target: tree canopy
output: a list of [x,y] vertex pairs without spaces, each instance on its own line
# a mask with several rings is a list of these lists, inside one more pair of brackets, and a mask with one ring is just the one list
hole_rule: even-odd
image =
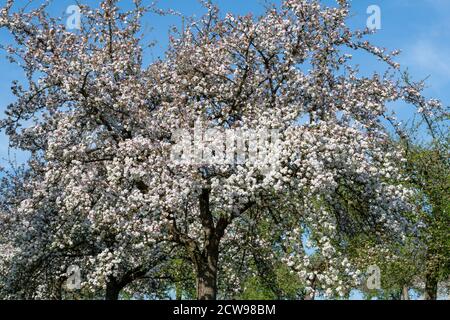
[[[136,0],[131,11],[122,11],[115,0],[103,0],[97,9],[81,5],[82,29],[72,33],[60,21],[49,16],[44,5],[36,9],[13,11],[14,0],[8,0],[0,15],[0,27],[10,30],[17,44],[8,48],[11,60],[20,63],[28,81],[14,83],[12,89],[17,98],[1,123],[14,147],[32,153],[26,167],[5,177],[2,187],[1,225],[0,295],[6,298],[58,299],[71,297],[65,286],[69,265],[79,266],[82,272],[80,297],[118,298],[120,292],[131,295],[165,297],[174,289],[177,296],[202,299],[258,297],[312,299],[319,293],[331,297],[347,297],[351,289],[360,286],[365,270],[356,255],[364,249],[398,255],[395,246],[411,242],[418,222],[424,222],[428,231],[418,238],[429,256],[426,270],[434,270],[427,284],[448,275],[448,153],[406,147],[391,137],[387,122],[395,124],[386,105],[398,100],[418,106],[421,112],[443,113],[440,102],[423,98],[421,87],[402,78],[393,53],[374,46],[366,39],[372,31],[351,30],[345,23],[350,11],[348,1],[339,0],[336,7],[326,7],[318,1],[284,0],[281,6],[272,5],[262,16],[222,14],[217,6],[205,1],[206,15],[189,21],[185,29],[172,37],[166,56],[144,67],[140,32],[142,16],[149,11],[165,14]],[[363,51],[385,62],[386,72],[364,76],[352,65],[350,51]]]

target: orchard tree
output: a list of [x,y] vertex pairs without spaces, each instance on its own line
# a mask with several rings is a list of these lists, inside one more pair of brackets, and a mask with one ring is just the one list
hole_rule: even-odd
[[[374,232],[380,240],[384,235],[401,234],[403,211],[411,209],[407,202],[411,192],[395,182],[402,179],[397,168],[404,156],[390,144],[381,120],[386,114],[386,102],[406,98],[413,92],[388,76],[359,77],[347,61],[351,56],[340,52],[342,48],[363,49],[384,60],[394,68],[398,67],[383,51],[362,40],[364,33],[350,31],[344,24],[349,10],[347,3],[341,1],[339,8],[325,8],[313,1],[284,1],[282,8],[273,7],[260,17],[226,15],[223,19],[216,7],[207,2],[208,14],[200,21],[196,21],[174,41],[165,60],[154,64],[158,92],[161,97],[161,108],[157,110],[167,125],[172,125],[171,132],[183,129],[187,132],[200,121],[208,130],[204,138],[213,145],[220,130],[247,130],[263,128],[278,129],[281,143],[275,149],[274,169],[266,173],[262,162],[233,165],[197,163],[195,155],[190,166],[178,166],[171,170],[181,176],[175,180],[197,192],[183,200],[195,206],[200,223],[191,224],[192,231],[184,232],[182,226],[192,217],[176,210],[168,210],[168,219],[172,224],[170,232],[172,238],[190,251],[197,272],[199,298],[216,298],[215,286],[221,242],[226,243],[229,236],[234,236],[233,227],[249,217],[252,212],[259,209],[268,213],[267,209],[286,201],[294,208],[285,213],[295,215],[299,226],[287,239],[297,244],[295,253],[289,253],[289,263],[296,266],[302,277],[315,281],[316,273],[306,271],[309,260],[298,243],[308,229],[313,229],[313,239],[320,248],[323,262],[321,266],[322,290],[329,294],[345,295],[347,285],[339,282],[337,274],[344,272],[353,280],[358,279],[358,272],[352,269],[341,250],[335,250],[341,233]],[[184,144],[188,159],[190,147],[197,151],[195,142]],[[346,202],[349,193],[355,197],[353,203]],[[304,64],[313,66],[305,71]]]
[[[119,291],[135,280],[152,278],[161,275],[160,266],[167,261],[173,249],[155,236],[154,228],[159,228],[149,221],[133,181],[128,182],[117,194],[114,189],[109,189],[104,159],[97,151],[121,140],[120,136],[128,134],[121,128],[113,131],[107,122],[101,123],[104,116],[110,121],[116,121],[97,107],[101,105],[88,100],[103,95],[94,91],[102,88],[97,72],[111,75],[119,81],[120,76],[112,70],[114,55],[110,47],[106,48],[101,44],[119,27],[114,27],[108,23],[121,24],[131,16],[139,16],[145,9],[140,7],[113,20],[106,17],[113,12],[94,11],[87,18],[87,24],[102,20],[104,24],[98,26],[98,33],[104,32],[103,36],[94,43],[90,43],[90,31],[86,28],[84,34],[76,35],[64,30],[45,14],[44,6],[28,14],[21,12],[11,16],[7,16],[14,2],[10,1],[2,12],[1,23],[11,28],[19,46],[16,52],[9,47],[10,54],[21,60],[29,81],[29,91],[24,91],[19,84],[14,84],[13,91],[18,97],[17,103],[9,107],[9,117],[3,124],[11,135],[11,144],[31,152],[33,156],[28,163],[28,172],[21,178],[16,177],[4,182],[2,224],[8,231],[4,244],[15,250],[9,256],[4,287],[9,297],[22,298],[59,298],[67,277],[67,269],[71,264],[81,267],[82,291],[102,295],[109,299],[117,299]],[[80,87],[76,99],[87,108],[73,105],[71,94],[61,87],[62,82],[55,77],[58,73],[67,76],[64,81],[71,82],[70,78],[80,76],[87,86],[89,81],[96,83],[90,96]],[[126,58],[123,52],[117,53],[130,76],[139,80],[141,69],[131,68],[130,63],[140,63],[139,49],[128,48],[131,54]],[[137,27],[132,23],[127,29],[116,35],[118,51],[128,46],[123,35],[131,36]],[[20,125],[19,121],[34,118],[35,125],[14,134]],[[74,157],[78,143],[85,144],[87,158],[83,159]],[[69,175],[63,174],[64,163],[75,163],[79,164],[71,167]],[[78,133],[69,125],[71,117],[80,126]],[[71,72],[82,72],[86,66],[86,73],[76,75]],[[34,82],[34,74],[40,74],[40,79]],[[71,64],[74,69],[62,71]],[[19,117],[20,109],[27,113]],[[122,118],[120,111],[113,113]],[[40,21],[37,26],[29,22]],[[99,47],[103,48],[104,56],[100,53]],[[62,43],[55,39],[61,36]],[[94,65],[100,69],[94,71]]]
[[[160,243],[170,250],[172,244],[183,250],[195,273],[198,299],[217,299],[219,272],[239,271],[235,263],[228,269],[238,239],[250,233],[253,245],[262,247],[260,252],[254,252],[254,261],[261,266],[263,253],[271,250],[271,243],[253,227],[263,221],[278,231],[285,221],[296,221],[282,236],[287,246],[284,262],[306,283],[305,294],[312,298],[318,289],[330,296],[347,294],[348,287],[358,281],[359,273],[345,256],[345,236],[363,232],[374,233],[379,241],[402,236],[404,225],[403,213],[413,210],[408,200],[413,191],[398,183],[404,179],[399,168],[405,155],[391,142],[381,120],[387,116],[386,103],[420,95],[420,91],[400,81],[391,55],[364,40],[369,31],[353,31],[345,24],[350,10],[347,1],[339,0],[336,7],[326,7],[313,0],[285,0],[280,7],[273,5],[261,17],[224,15],[211,2],[203,2],[207,12],[200,20],[192,20],[184,31],[172,37],[166,57],[145,68],[139,33],[140,20],[146,9],[136,0],[134,9],[129,12],[120,11],[115,0],[102,1],[98,10],[82,6],[82,30],[77,33],[68,32],[60,21],[49,17],[43,6],[30,12],[13,12],[14,0],[8,0],[0,15],[0,27],[6,27],[14,36],[17,45],[7,48],[12,60],[21,63],[28,81],[26,85],[15,83],[12,88],[18,100],[7,108],[7,118],[2,123],[13,146],[32,152],[36,166],[29,182],[30,194],[13,209],[14,218],[24,223],[56,218],[63,227],[54,233],[33,232],[33,239],[41,254],[46,254],[48,246],[68,252],[76,239],[93,240],[83,248],[101,248],[87,264],[95,270],[82,285],[89,289],[107,286],[123,265],[139,266],[150,258]],[[349,49],[365,51],[385,62],[389,70],[383,75],[361,76],[351,65]],[[300,241],[308,231],[320,257],[318,267],[310,268],[311,262]],[[277,220],[270,217],[270,211],[285,206]],[[226,274],[240,285],[239,274]],[[347,201],[350,194],[356,198],[353,202]]]
[[423,270],[424,295],[425,299],[432,300],[436,300],[438,296],[438,283],[448,281],[450,274],[450,234],[449,230],[450,220],[450,168],[448,158],[448,145],[444,150],[434,147],[429,148],[417,147],[410,151],[409,157],[410,161],[410,170],[413,170],[412,178],[421,192],[420,205],[421,203],[421,220],[423,224],[420,236],[425,246],[422,272]]
[[449,108],[441,105],[437,100],[431,100],[427,101],[417,93],[423,89],[425,85],[424,81],[413,83],[406,72],[402,77],[409,86],[406,101],[418,108],[410,120],[402,126],[396,126],[392,140],[400,145],[405,151],[406,161],[401,169],[408,178],[404,184],[416,191],[410,201],[416,208],[412,213],[404,216],[411,222],[412,228],[405,239],[399,242],[386,242],[382,244],[375,244],[370,237],[358,237],[351,245],[350,254],[355,258],[354,262],[364,268],[372,264],[377,264],[381,269],[382,277],[382,290],[377,291],[368,291],[368,296],[375,295],[382,298],[409,299],[411,291],[430,300],[438,299],[439,284],[448,286],[450,260],[450,234],[448,228],[450,223],[449,204],[449,163],[448,159],[449,145],[449,133],[448,128]]
[[[421,280],[424,299],[435,300],[438,296],[438,283],[448,284],[450,273],[450,233],[448,227],[450,223],[450,177],[449,146],[449,108],[442,106],[434,100],[426,101],[421,96],[413,95],[409,99],[417,108],[418,113],[414,120],[398,132],[401,142],[406,150],[406,156],[407,160],[405,169],[412,187],[418,191],[415,201],[419,215],[418,241],[421,243],[413,250],[412,259],[421,256],[420,263],[415,276]],[[404,80],[417,90],[421,90],[425,85],[424,81],[416,83],[411,82],[407,74]]]
[[[7,249],[2,251],[4,267],[1,281],[2,297],[7,298],[45,299],[84,298],[89,297],[93,298],[102,297],[111,300],[117,299],[121,291],[136,281],[140,283],[139,288],[133,284],[134,293],[150,296],[162,293],[166,296],[167,287],[161,280],[165,278],[164,270],[169,260],[170,255],[175,254],[174,250],[158,244],[137,247],[134,239],[121,240],[116,238],[118,233],[125,233],[112,223],[109,229],[105,227],[99,230],[90,218],[82,215],[74,215],[71,219],[57,211],[58,205],[52,201],[36,204],[35,209],[30,211],[17,210],[18,204],[34,195],[36,183],[41,180],[35,175],[32,179],[28,174],[33,170],[24,170],[3,178],[2,185],[2,198],[0,202],[2,206],[1,229],[3,235],[0,244]],[[113,253],[118,254],[117,246],[126,246],[126,255],[114,258]],[[80,275],[71,275],[70,271],[74,268],[80,269]],[[75,277],[85,280],[80,287],[75,284],[79,281]],[[110,259],[117,259],[111,267],[107,267]]]
[[[450,221],[450,188],[449,133],[448,127],[449,121],[449,108],[430,108],[430,104],[418,97],[414,102],[418,107],[420,123],[413,123],[413,129],[409,129],[409,135],[401,139],[407,150],[407,172],[413,186],[418,190],[417,204],[420,215],[421,228],[419,230],[419,236],[424,248],[421,252],[424,256],[422,267],[419,274],[424,284],[424,298],[428,300],[436,300],[438,296],[438,288],[439,282],[448,282],[450,275],[450,233],[449,229]],[[420,128],[425,125],[429,140],[420,139]],[[422,88],[424,83],[418,83],[416,87]]]

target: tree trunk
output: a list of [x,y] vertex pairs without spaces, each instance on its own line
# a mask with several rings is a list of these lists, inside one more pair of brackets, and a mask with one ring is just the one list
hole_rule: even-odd
[[430,272],[426,274],[425,283],[425,294],[424,296],[425,300],[436,300],[437,298],[438,284],[438,280],[436,276],[433,272]]
[[213,216],[210,210],[210,191],[208,188],[204,188],[199,198],[200,215],[200,219],[203,227],[205,238],[203,249],[201,252],[197,251],[198,252],[193,251],[197,277],[197,300],[216,300],[217,296],[217,279],[219,250],[219,245],[229,221],[222,217],[217,221],[217,225],[214,224]]
[[180,284],[178,283],[176,283],[175,290],[176,296],[176,300],[182,300],[183,294],[182,288]]
[[401,299],[404,300],[410,300],[409,292],[409,288],[407,286],[403,286],[402,291]]
[[216,300],[217,296],[217,282],[218,260],[218,249],[214,249],[213,252],[209,252],[206,257],[204,257],[198,261],[196,266],[197,278],[197,300]]
[[308,294],[304,296],[303,300],[310,301],[315,300],[315,294],[313,293],[309,294]]
[[119,285],[117,283],[115,279],[111,279],[107,284],[105,298],[105,300],[118,300],[121,289]]

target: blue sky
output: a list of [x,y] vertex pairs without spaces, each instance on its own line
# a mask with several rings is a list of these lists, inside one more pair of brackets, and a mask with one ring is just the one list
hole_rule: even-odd
[[[353,0],[349,24],[354,28],[363,29],[369,16],[366,11],[369,5],[378,5],[381,10],[381,29],[372,37],[372,41],[376,44],[389,49],[399,49],[403,52],[397,59],[403,70],[408,69],[414,79],[418,80],[429,77],[427,81],[429,87],[426,92],[427,96],[437,98],[443,101],[447,106],[450,102],[450,0]],[[148,32],[146,40],[157,40],[157,44],[148,54],[148,62],[157,57],[162,57],[167,46],[168,29],[172,25],[180,25],[181,19],[177,17],[162,17],[151,15],[145,19],[144,26]],[[4,54],[0,51],[0,113],[2,118],[6,106],[15,100],[10,91],[10,85],[13,80],[22,79],[21,70],[16,65],[12,65],[4,59]],[[256,15],[263,12],[265,0],[217,0],[223,11],[244,14],[251,12]],[[188,16],[196,15],[200,16],[203,11],[197,0],[159,0],[159,6],[165,8],[172,8]],[[362,72],[370,72],[380,70],[380,64],[372,58],[363,55],[355,57],[355,62],[359,63]],[[75,0],[57,0],[51,5],[50,13],[54,16],[66,16],[65,11],[68,6],[75,4]],[[2,132],[0,138],[0,164],[5,165],[5,160],[8,156],[8,141]],[[399,118],[408,119],[411,114],[411,109],[404,106],[399,106]],[[10,43],[11,39],[6,30],[0,30],[0,44]],[[80,2],[95,6],[99,2],[92,0],[80,0]],[[335,5],[335,0],[322,0],[326,4]],[[26,4],[28,0],[16,0],[18,5]],[[26,155],[18,154],[18,160],[24,160]],[[4,6],[5,0],[0,0],[0,4]],[[34,0],[37,4],[41,0]]]

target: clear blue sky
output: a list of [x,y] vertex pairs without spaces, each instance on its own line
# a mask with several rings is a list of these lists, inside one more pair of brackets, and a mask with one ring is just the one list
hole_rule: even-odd
[[[429,76],[427,96],[441,99],[446,105],[450,104],[450,0],[354,0],[352,5],[350,25],[355,28],[364,28],[368,17],[366,10],[369,5],[378,5],[381,10],[381,30],[371,38],[375,44],[391,49],[401,49],[402,53],[396,60],[401,63],[403,69],[408,68],[415,79],[422,79]],[[167,43],[168,28],[173,24],[180,25],[180,18],[174,17],[160,17],[152,15],[145,20],[144,25],[148,31],[147,40],[157,40],[157,44],[148,55],[147,63],[156,57],[163,56]],[[0,52],[0,112],[3,118],[3,112],[6,106],[15,100],[10,91],[11,81],[22,78],[21,70],[15,65],[9,64],[4,58],[4,54]],[[263,12],[265,0],[217,0],[223,11],[241,14],[252,12],[256,15]],[[199,16],[203,12],[197,0],[161,0],[159,6],[165,8],[172,8],[188,16],[195,15]],[[366,56],[357,56],[355,60],[360,65],[362,72],[369,72],[379,70],[380,66],[375,60]],[[70,5],[75,4],[75,0],[57,0],[50,6],[50,13],[55,16],[65,16],[65,10]],[[6,165],[4,160],[8,155],[8,145],[6,137],[1,132],[0,137],[0,164]],[[2,44],[10,42],[11,38],[5,30],[0,30],[0,40]],[[399,111],[399,117],[405,119],[409,117],[411,110],[402,106]],[[99,1],[89,0],[79,0],[83,3],[96,6]],[[325,4],[335,5],[335,0],[322,0]],[[16,0],[18,4],[26,4],[28,0]],[[19,154],[18,159],[23,160],[25,155]],[[0,4],[4,6],[5,0],[0,0]],[[34,1],[40,4],[40,0]]]

